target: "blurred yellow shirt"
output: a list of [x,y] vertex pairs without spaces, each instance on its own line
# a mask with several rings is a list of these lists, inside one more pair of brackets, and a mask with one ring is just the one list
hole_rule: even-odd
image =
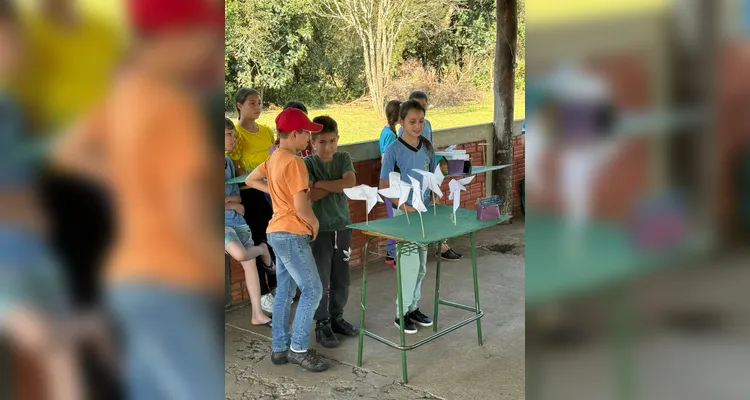
[[235,121],[235,126],[237,133],[237,139],[234,149],[226,154],[233,160],[238,161],[238,165],[244,169],[248,168],[254,169],[270,157],[269,148],[275,144],[275,138],[271,129],[264,125],[258,124],[258,132],[254,133],[250,132],[239,125],[239,121]]
[[59,129],[83,113],[88,111],[105,96],[125,48],[124,38],[115,21],[97,15],[81,12],[79,23],[72,27],[61,26],[49,20],[43,14],[32,12],[25,16],[24,24],[27,46],[27,58],[20,81],[20,90],[22,99],[27,106],[37,129],[46,132]]

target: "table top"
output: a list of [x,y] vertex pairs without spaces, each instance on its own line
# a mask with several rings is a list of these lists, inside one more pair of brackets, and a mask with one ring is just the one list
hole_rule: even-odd
[[415,242],[421,244],[429,244],[460,236],[496,225],[509,219],[511,216],[503,215],[500,219],[491,221],[479,221],[476,216],[476,211],[459,208],[456,213],[457,223],[455,227],[451,219],[452,207],[444,205],[437,205],[437,215],[434,215],[433,206],[428,207],[428,211],[422,214],[425,236],[422,236],[419,213],[415,212],[409,212],[410,225],[405,215],[371,221],[367,224],[363,222],[349,225],[350,228],[359,230],[370,236],[377,236],[400,241]]
[[507,165],[487,166],[472,166],[471,173],[468,175],[474,175],[503,169],[512,166],[509,164],[505,164]]
[[245,175],[238,176],[229,180],[227,180],[226,179],[225,184],[244,184],[246,179],[249,175],[250,174],[243,174]]
[[[526,268],[526,305],[532,307],[615,284],[684,262],[709,250],[712,242],[710,236],[696,234],[690,235],[683,244],[667,250],[645,252],[635,247],[625,227],[604,223],[593,223],[585,227],[580,241],[576,242],[570,240],[570,234],[565,228],[564,221],[559,217],[548,215],[526,214],[526,246],[525,250]],[[579,242],[582,250],[578,251],[570,248]]]

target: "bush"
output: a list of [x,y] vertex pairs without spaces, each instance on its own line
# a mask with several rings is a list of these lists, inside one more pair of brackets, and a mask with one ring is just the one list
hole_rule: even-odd
[[412,91],[419,90],[426,92],[432,105],[441,107],[458,106],[468,102],[481,100],[481,91],[471,81],[475,67],[473,63],[468,63],[462,68],[455,66],[446,68],[439,74],[435,69],[430,67],[425,68],[417,59],[409,59],[399,66],[397,73],[387,91],[388,99],[406,100]]

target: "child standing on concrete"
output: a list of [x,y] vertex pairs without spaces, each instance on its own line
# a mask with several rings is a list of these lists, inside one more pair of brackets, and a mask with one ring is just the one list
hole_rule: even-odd
[[[304,162],[296,154],[307,146],[311,132],[320,132],[322,125],[311,122],[302,110],[290,108],[277,115],[276,123],[280,144],[267,160],[254,169],[246,181],[248,186],[270,194],[274,213],[267,230],[270,243],[277,253],[276,272],[278,285],[273,309],[272,344],[272,363],[279,365],[289,362],[300,365],[304,369],[315,372],[325,371],[330,365],[308,348],[313,317],[322,297],[322,287],[310,244],[318,235],[319,223],[311,207],[309,196],[309,175]],[[296,311],[293,327],[293,335],[288,334],[293,293],[298,285],[302,293]]]
[[[421,175],[414,173],[415,169],[431,171],[435,169],[435,154],[433,146],[422,134],[425,124],[425,109],[417,100],[410,100],[401,104],[399,117],[404,132],[398,140],[389,146],[384,155],[380,175],[380,188],[388,188],[390,184],[389,177],[391,172],[400,172],[402,181],[409,183],[409,178],[421,179]],[[432,319],[419,310],[418,303],[421,297],[421,285],[426,274],[427,248],[417,244],[418,250],[407,255],[401,255],[399,260],[401,268],[403,307],[399,306],[397,300],[397,312],[394,324],[398,329],[401,325],[399,316],[403,316],[404,332],[410,334],[417,333],[416,325],[427,327],[432,326]],[[411,199],[405,203],[406,211],[415,212]],[[427,207],[430,203],[430,195],[427,190],[422,201]],[[402,210],[398,209],[393,212],[397,216],[402,214]],[[398,204],[398,199],[391,199],[391,203]]]
[[355,186],[356,176],[350,155],[345,152],[338,152],[337,148],[339,136],[336,121],[327,116],[314,117],[313,122],[323,125],[321,132],[312,134],[315,154],[304,158],[309,173],[312,207],[314,212],[320,223],[319,237],[311,244],[324,292],[315,315],[316,325],[316,341],[326,348],[336,347],[339,343],[335,334],[350,336],[358,336],[358,329],[343,318],[343,311],[348,299],[350,280],[349,262],[352,231],[346,226],[351,223],[347,197],[343,193],[343,189]]

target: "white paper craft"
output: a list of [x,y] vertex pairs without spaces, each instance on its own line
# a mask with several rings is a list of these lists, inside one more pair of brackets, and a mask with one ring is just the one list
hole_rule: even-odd
[[423,237],[425,237],[424,226],[423,222],[422,213],[427,211],[422,199],[424,193],[424,189],[421,186],[419,181],[410,176],[409,177],[411,184],[413,193],[412,196],[412,207],[416,209],[419,214]]
[[366,201],[366,224],[369,225],[369,218],[368,216],[374,207],[376,203],[383,201],[378,194],[378,190],[377,188],[364,185],[359,185],[351,188],[347,188],[343,190],[344,194],[349,198],[353,200],[362,200]]
[[[405,204],[412,189],[411,186],[402,181],[400,173],[396,172],[391,172],[389,175],[389,188],[379,190],[378,192],[384,197],[391,199],[398,199],[397,209]],[[407,221],[410,225],[407,208],[403,207],[407,217]]]
[[456,223],[456,212],[460,205],[460,197],[461,191],[466,191],[465,185],[469,184],[476,176],[471,176],[460,180],[452,179],[449,183],[449,188],[450,192],[449,196],[449,200],[453,200],[453,210],[452,219],[455,227]]
[[412,170],[424,176],[423,184],[425,189],[428,188],[433,192],[434,215],[436,215],[436,207],[437,203],[434,198],[434,194],[441,198],[442,198],[443,194],[440,187],[445,177],[442,172],[438,164],[434,172],[430,172],[417,169]]

